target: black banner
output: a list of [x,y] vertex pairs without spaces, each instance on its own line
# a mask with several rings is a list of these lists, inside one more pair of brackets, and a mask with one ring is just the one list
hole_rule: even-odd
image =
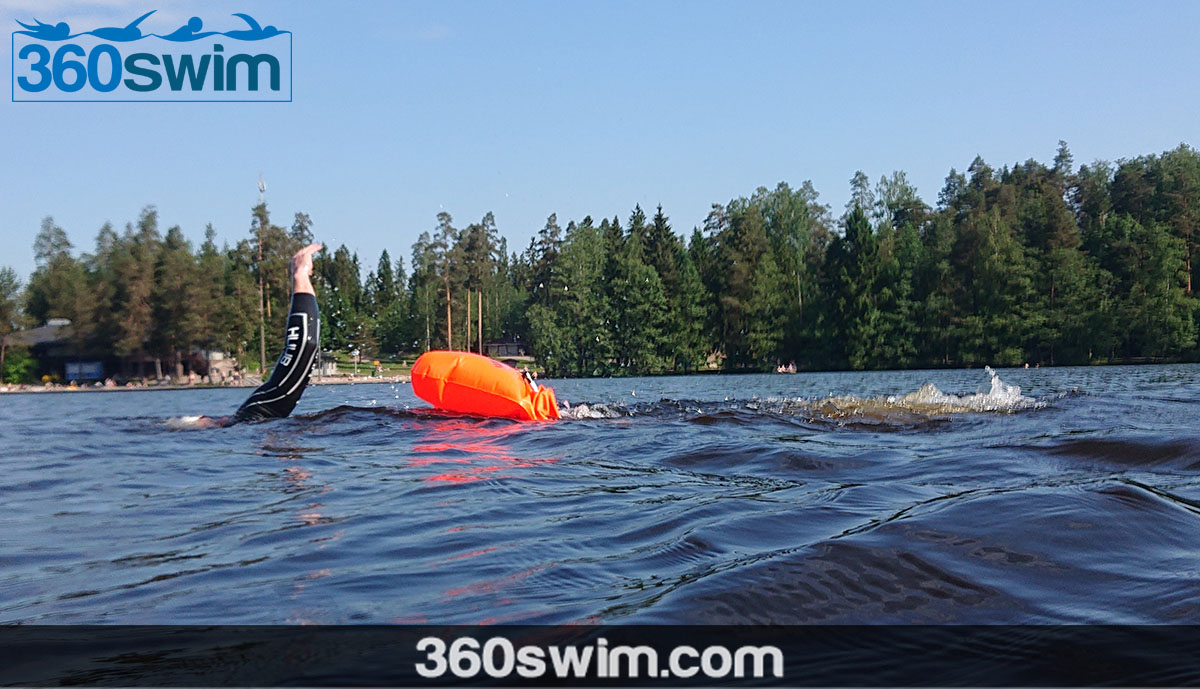
[[614,685],[667,686],[751,685],[800,686],[1200,686],[1200,626],[797,626],[793,627],[709,626],[450,626],[0,626],[0,684],[7,686],[372,686],[501,685],[594,686]]

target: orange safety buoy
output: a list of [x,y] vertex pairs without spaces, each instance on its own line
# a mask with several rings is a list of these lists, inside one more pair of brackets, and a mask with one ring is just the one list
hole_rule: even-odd
[[419,397],[439,409],[467,414],[528,420],[551,420],[561,418],[553,390],[543,386],[534,387],[521,373],[512,367],[484,356],[467,352],[434,350],[420,356],[412,368],[411,375],[413,391]]

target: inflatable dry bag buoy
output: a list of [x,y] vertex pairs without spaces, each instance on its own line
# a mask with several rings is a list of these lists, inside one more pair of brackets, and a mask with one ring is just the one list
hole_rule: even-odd
[[459,351],[435,351],[427,352],[420,356],[412,368],[411,378],[414,394],[439,409],[473,415],[501,417],[525,420],[551,420],[561,418],[553,390],[543,386],[534,386],[515,368],[481,355]]

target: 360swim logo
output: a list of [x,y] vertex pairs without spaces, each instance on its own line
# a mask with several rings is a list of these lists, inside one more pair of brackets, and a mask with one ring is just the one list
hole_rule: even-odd
[[142,24],[156,13],[152,9],[123,27],[104,27],[74,33],[69,23],[17,22],[23,28],[12,33],[12,101],[292,101],[292,33],[263,25],[247,14],[234,14],[225,31],[210,30],[199,17],[192,17],[182,26],[173,29],[175,22],[163,33],[144,33]]

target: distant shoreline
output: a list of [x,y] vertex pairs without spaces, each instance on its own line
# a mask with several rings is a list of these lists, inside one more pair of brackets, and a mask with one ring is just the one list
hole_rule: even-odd
[[[262,383],[256,379],[233,385],[196,384],[192,385],[150,385],[131,387],[109,387],[79,386],[74,388],[63,385],[47,386],[26,384],[23,389],[15,389],[7,384],[0,385],[0,395],[11,394],[44,394],[86,392],[196,390],[255,388]],[[731,376],[765,374],[782,375],[838,373],[861,373],[885,371],[934,371],[983,370],[983,367],[959,366],[925,367],[898,369],[875,369],[853,370],[849,369],[803,370],[782,373],[759,370],[745,370],[703,369],[684,374],[669,373],[651,374],[643,377],[652,378],[703,375],[724,375]],[[342,385],[365,384],[411,384],[411,378],[407,375],[381,377],[349,376],[313,377],[311,381],[312,385]],[[1082,364],[1024,367],[1025,370],[1067,368],[1115,367],[1126,366],[1196,365],[1200,362],[1182,360],[1124,361],[1119,360]],[[996,370],[1021,370],[1023,366],[996,366]],[[584,376],[586,380],[602,378],[618,379],[624,376]]]
[[[0,394],[45,394],[115,392],[156,391],[210,390],[219,389],[253,389],[261,383],[254,382],[235,385],[222,385],[202,384],[184,385],[172,384],[166,385],[122,386],[110,387],[98,386],[34,385],[26,385],[20,389],[7,385],[0,385]],[[309,383],[313,385],[389,384],[409,384],[411,379],[407,376],[377,377],[314,377]]]

